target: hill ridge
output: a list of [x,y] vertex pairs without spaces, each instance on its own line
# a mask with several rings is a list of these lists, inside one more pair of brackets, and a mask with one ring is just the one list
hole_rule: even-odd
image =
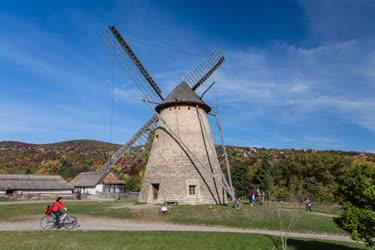
[[[69,144],[80,143],[97,143],[110,145],[119,147],[123,144],[114,143],[93,139],[73,139],[71,140],[62,141],[47,143],[30,143],[21,141],[11,140],[6,140],[0,141],[0,148],[7,146],[17,146],[17,145],[25,147],[29,146],[49,146]],[[274,150],[281,151],[285,151],[308,152],[333,152],[353,154],[366,154],[375,155],[375,152],[361,151],[352,150],[330,149],[323,149],[301,148],[287,148],[263,147],[245,146],[241,146],[229,144],[225,146],[228,147],[242,149],[246,149],[265,150],[270,151]]]

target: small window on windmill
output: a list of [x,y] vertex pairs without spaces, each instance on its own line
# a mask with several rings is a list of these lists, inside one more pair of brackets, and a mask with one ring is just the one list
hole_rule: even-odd
[[189,185],[189,194],[191,195],[195,195],[196,193],[196,185]]

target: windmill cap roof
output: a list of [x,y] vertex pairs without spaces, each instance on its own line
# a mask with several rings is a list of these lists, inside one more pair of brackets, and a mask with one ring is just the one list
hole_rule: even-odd
[[166,108],[178,105],[184,105],[195,106],[197,105],[202,108],[208,113],[211,109],[191,88],[185,81],[183,81],[174,88],[172,92],[168,95],[162,103],[155,107],[156,111],[160,113],[160,111]]

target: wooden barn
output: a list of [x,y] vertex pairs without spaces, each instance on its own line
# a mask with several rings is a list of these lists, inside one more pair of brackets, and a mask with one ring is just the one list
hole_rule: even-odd
[[103,194],[120,194],[124,193],[125,183],[123,180],[119,180],[116,175],[112,172],[100,171],[93,171],[89,172],[83,172],[78,175],[71,181],[71,185],[74,186],[74,191],[77,193],[92,195]]
[[66,182],[62,177],[57,175],[49,176],[23,175],[4,174],[0,174],[0,195],[9,197],[30,199],[35,198],[54,198],[58,196],[68,196],[72,197],[73,186]]

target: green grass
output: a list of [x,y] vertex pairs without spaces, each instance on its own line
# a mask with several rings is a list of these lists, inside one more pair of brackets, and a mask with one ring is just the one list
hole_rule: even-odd
[[[47,249],[135,249],[193,249],[197,250],[204,249],[251,249],[255,250],[259,249],[279,249],[280,245],[277,238],[273,237],[251,234],[219,233],[191,232],[129,232],[107,231],[84,231],[80,232],[68,231],[45,231],[41,232],[0,232],[0,249],[36,249],[40,250]],[[299,250],[313,250],[317,249],[322,250],[344,250],[365,249],[364,244],[322,241],[293,239],[289,239],[289,245],[290,249]]]
[[[207,205],[192,206],[188,205],[172,206],[166,215],[161,214],[159,207],[146,207],[141,206],[137,207],[135,201],[102,201],[104,202],[90,201],[79,202],[75,201],[64,202],[72,215],[87,215],[97,217],[108,217],[126,219],[131,219],[141,221],[158,221],[182,224],[194,224],[219,225],[233,227],[279,230],[279,226],[278,209],[271,206],[258,206],[252,207],[244,205],[241,209],[234,209],[229,206]],[[298,210],[299,217],[293,231],[298,232],[309,232],[339,234],[346,234],[335,225],[332,218],[324,216],[304,213],[302,210]],[[4,204],[0,206],[0,220],[17,220],[28,214],[41,214],[45,204]],[[284,231],[287,227],[293,210],[285,209],[281,209],[282,227]],[[121,205],[134,204],[133,208],[114,208],[114,206]]]
[[[340,214],[342,210],[340,206],[336,204],[330,204],[324,205],[326,204],[323,204],[319,205],[313,205],[312,210],[313,212],[324,213],[332,215],[336,215]],[[269,205],[278,206],[287,209],[299,209],[297,210],[305,211],[305,205],[301,203],[289,202],[274,202]],[[248,200],[241,200],[244,207],[245,206],[249,206],[249,204]]]
[[12,204],[8,204],[4,205],[0,203],[0,221],[18,220],[22,220],[25,216],[37,214],[42,214],[45,206],[46,205],[38,203],[28,204],[16,204],[18,203]]
[[65,204],[69,210],[73,214],[78,214],[87,215],[95,217],[108,217],[117,218],[130,219],[135,217],[131,214],[131,209],[127,208],[115,209],[112,207],[119,206],[129,204],[136,204],[136,202],[132,200],[123,200],[119,201],[108,201],[96,202],[98,201],[92,202],[65,202]]
[[[120,205],[123,203],[109,202],[97,203],[74,203],[68,204],[71,212],[78,214],[84,214],[92,216],[107,217],[127,219],[133,219],[145,221],[160,221],[181,224],[194,224],[219,225],[232,227],[255,228],[277,230],[280,228],[278,214],[278,210],[274,207],[254,206],[256,207],[245,206],[237,210],[229,206],[207,205],[201,205],[197,206],[185,205],[173,206],[169,209],[169,213],[165,215],[161,214],[159,207],[153,207],[138,209],[123,208],[114,210],[113,206]],[[337,234],[346,234],[334,224],[333,219],[328,217],[306,213],[302,210],[298,210],[298,221],[294,227],[294,231],[301,232],[315,232]],[[282,221],[282,227],[285,231],[287,227],[293,210],[280,210]]]
[[[220,225],[233,227],[254,228],[277,230],[281,227],[279,225],[278,210],[274,207],[267,207],[257,206],[252,208],[248,206],[237,210],[230,207],[220,206],[213,206],[205,205],[198,208],[196,210],[194,206],[175,206],[170,209],[170,213],[166,216],[167,220],[175,223],[190,224]],[[336,234],[346,234],[336,226],[331,218],[312,214],[308,214],[302,211],[298,211],[298,219],[293,231],[302,232],[320,232]],[[283,231],[287,228],[293,211],[285,210],[280,210]]]
[[[323,205],[324,206],[319,206],[317,207],[313,206],[312,209],[313,212],[323,213],[327,214],[336,215],[340,214],[341,212],[342,211],[340,206],[329,206],[327,207]],[[289,204],[291,205],[282,205],[281,207],[289,209],[295,209],[296,207],[294,204]],[[298,205],[298,209],[302,211],[305,211],[305,206],[301,205],[299,207]]]

